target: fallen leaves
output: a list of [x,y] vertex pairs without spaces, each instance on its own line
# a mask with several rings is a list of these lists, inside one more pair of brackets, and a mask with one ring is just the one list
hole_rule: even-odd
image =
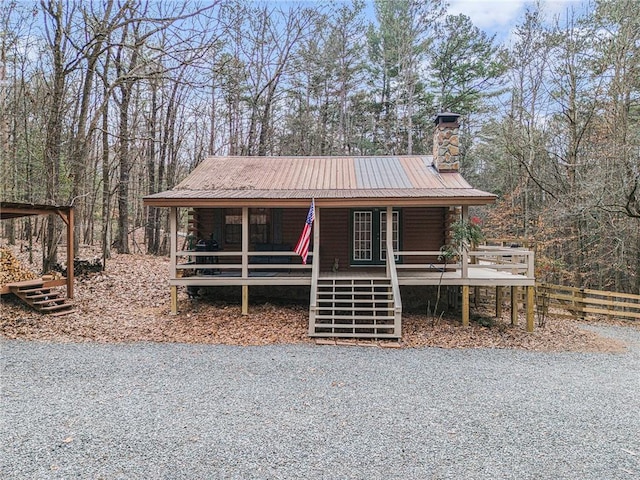
[[[179,294],[179,314],[175,316],[169,314],[170,306],[168,275],[169,263],[167,258],[139,255],[116,255],[107,262],[107,270],[77,278],[75,286],[77,313],[62,317],[52,317],[29,310],[11,295],[3,295],[0,313],[0,334],[7,338],[69,342],[137,342],[141,341],[239,345],[262,345],[284,343],[311,343],[316,341],[308,337],[308,309],[300,306],[278,306],[270,304],[250,304],[248,315],[242,315],[240,305],[213,299],[189,300],[183,288]],[[624,350],[624,345],[581,329],[581,323],[571,320],[548,318],[545,328],[537,328],[533,334],[525,332],[523,318],[518,326],[510,326],[508,318],[497,319],[490,328],[474,323],[464,329],[457,318],[444,318],[433,327],[425,315],[403,314],[403,342],[370,342],[366,345],[381,346],[392,343],[394,347],[489,348],[514,348],[542,351],[594,351],[615,352]]]

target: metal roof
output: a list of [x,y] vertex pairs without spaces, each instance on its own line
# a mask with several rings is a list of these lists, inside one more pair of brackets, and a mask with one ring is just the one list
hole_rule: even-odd
[[431,156],[314,157],[288,157],[208,157],[189,175],[173,189],[145,197],[145,203],[156,206],[176,205],[179,200],[186,200],[188,205],[194,200],[217,202],[224,200],[252,200],[259,201],[290,200],[315,198],[317,202],[336,200],[413,199],[411,203],[419,203],[418,199],[433,200],[439,199],[448,203],[455,199],[463,200],[468,204],[485,204],[495,201],[495,195],[472,188],[458,172],[439,173],[435,168]]

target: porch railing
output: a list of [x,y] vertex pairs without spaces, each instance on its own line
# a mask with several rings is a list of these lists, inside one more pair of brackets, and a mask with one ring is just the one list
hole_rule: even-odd
[[[534,252],[530,250],[484,246],[476,250],[466,251],[454,262],[442,262],[440,251],[396,251],[395,255],[401,259],[396,265],[398,271],[419,270],[428,269],[434,271],[443,271],[450,272],[450,275],[458,275],[461,279],[469,276],[468,269],[486,269],[505,272],[510,274],[523,276],[529,279],[535,279],[534,264]],[[440,259],[434,262],[403,263],[402,258],[417,257],[415,256]]]
[[[425,262],[407,263],[411,257],[424,257],[437,259],[441,255],[441,251],[395,251],[388,246],[387,265],[387,276],[392,279],[391,275],[409,271],[434,271],[446,272],[449,277],[469,278],[469,270],[480,269],[507,273],[534,280],[534,251],[522,249],[485,246],[464,253],[454,262],[445,262],[441,260]],[[298,263],[287,263],[284,259],[289,257],[299,258],[294,251],[250,251],[245,253],[240,251],[176,251],[175,269],[172,273],[172,278],[183,276],[195,276],[198,270],[212,271],[222,274],[232,272],[240,272],[240,278],[249,278],[254,272],[266,271],[285,272],[290,275],[311,276],[313,261],[313,252],[309,252],[310,261],[305,265]],[[212,263],[198,263],[197,258],[218,259]],[[262,257],[270,257],[268,262],[256,261]],[[279,257],[283,257],[283,262],[273,263]],[[246,265],[246,277],[244,274],[243,265]],[[242,260],[246,257],[246,263]],[[319,265],[315,267],[319,270]]]
[[[247,252],[237,251],[194,251],[187,250],[176,252],[175,261],[175,272],[172,272],[172,277],[177,278],[179,271],[190,276],[197,276],[198,270],[222,273],[235,272],[241,272],[241,278],[245,278],[242,266],[247,265],[247,278],[253,271],[285,271],[289,273],[298,272],[302,275],[308,276],[312,268],[312,264],[283,263],[270,263],[273,258],[282,257],[283,259],[292,257],[299,258],[295,252],[281,251],[251,251]],[[213,263],[198,262],[197,258],[216,259]],[[269,263],[255,261],[260,257],[269,257]],[[313,261],[313,252],[309,252],[309,258]],[[246,256],[247,262],[243,261]]]

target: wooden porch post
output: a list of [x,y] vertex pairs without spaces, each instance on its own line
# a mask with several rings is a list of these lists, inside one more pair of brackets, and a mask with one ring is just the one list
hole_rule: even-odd
[[511,325],[518,325],[518,286],[512,286],[511,289]]
[[[461,274],[462,278],[468,278],[468,252],[466,248],[462,248],[461,269]],[[462,205],[462,220],[465,221],[468,219],[468,211],[469,207],[466,205]],[[467,302],[468,300],[468,294],[467,296]],[[468,289],[470,287],[467,287],[467,291]]]
[[535,288],[532,286],[528,286],[527,289],[526,314],[527,326],[526,328],[527,332],[534,332],[534,310],[535,292]]
[[[242,278],[247,279],[249,275],[248,264],[249,238],[249,207],[243,207],[242,210]],[[242,284],[242,315],[248,315],[248,302],[249,294],[248,290],[249,288],[248,284]]]
[[469,326],[469,299],[470,287],[467,285],[463,285],[462,288],[462,325],[465,327]]
[[241,310],[242,315],[248,315],[248,311],[249,291],[249,286],[245,284],[246,285],[242,285],[242,312]]
[[501,286],[496,286],[496,293],[495,291],[496,299],[496,317],[499,318],[502,316],[502,293],[503,291]]
[[320,212],[314,201],[314,220],[312,228],[313,236],[312,268],[311,275],[310,301],[309,310],[309,318],[308,333],[311,337],[315,332],[315,319],[316,309],[317,291],[320,263],[319,253],[320,249]]
[[[393,207],[387,205],[386,212],[386,239],[393,239]],[[390,278],[391,272],[387,271],[386,273],[388,278]],[[386,263],[388,269],[389,262]],[[393,243],[391,240],[391,246]],[[387,241],[387,246],[389,243]],[[387,251],[387,256],[389,253]]]
[[176,285],[172,285],[171,287],[170,285],[170,314],[173,315],[177,315],[178,311],[177,306],[177,287]]
[[[170,279],[175,279],[177,274],[176,267],[177,239],[177,207],[171,207],[169,213],[170,235]],[[177,285],[171,285],[170,288],[171,301],[170,314],[175,316],[178,312],[177,307]]]

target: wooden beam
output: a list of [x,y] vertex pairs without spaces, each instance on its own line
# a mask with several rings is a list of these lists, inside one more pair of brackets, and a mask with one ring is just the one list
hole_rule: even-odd
[[242,285],[242,312],[241,310],[242,315],[248,315],[249,290],[249,286],[245,284],[246,285]]
[[309,336],[315,335],[315,317],[316,311],[317,289],[318,279],[319,275],[320,257],[319,253],[320,249],[320,211],[314,200],[314,212],[313,237],[313,248],[312,263],[311,282],[309,308],[309,319],[308,332]]
[[249,238],[250,237],[249,224],[249,211],[248,207],[243,207],[242,210],[242,277],[247,279],[249,275],[248,264]]
[[[66,286],[68,298],[73,299],[74,297],[74,260],[75,256],[74,249],[74,232],[75,228],[74,223],[74,209],[70,207],[66,216],[67,218],[66,224],[67,228],[67,282]],[[61,213],[58,214],[64,219]]]
[[176,266],[177,239],[177,207],[171,207],[169,213],[170,235],[170,278],[175,279],[177,271]]
[[495,291],[496,299],[496,316],[497,318],[501,318],[502,314],[502,295],[503,291],[501,286],[496,286],[496,293]]
[[535,291],[535,287],[531,286],[528,286],[527,289],[526,316],[527,326],[526,328],[527,332],[534,332],[534,311]]
[[[438,197],[432,198],[414,197],[372,197],[347,199],[343,197],[327,198],[316,198],[316,203],[319,208],[333,208],[378,207],[384,204],[393,204],[395,208],[406,207],[449,207],[453,205],[474,206],[495,203],[496,197],[476,196],[478,197]],[[143,198],[143,205],[157,207],[222,208],[239,208],[243,206],[254,208],[308,208],[309,203],[308,196],[304,199],[296,198],[280,198],[274,199],[252,198],[240,198],[235,196],[231,198],[200,199],[194,198]]]
[[[461,275],[463,279],[468,279],[468,271],[469,257],[467,248],[462,248],[461,269]],[[468,214],[469,208],[467,205],[463,205],[462,208],[461,217],[462,221],[468,221]]]
[[177,286],[173,285],[170,288],[170,295],[171,299],[170,312],[171,315],[177,315],[178,311],[177,306]]
[[462,324],[465,328],[469,326],[469,317],[470,319],[469,310],[469,295],[470,289],[468,285],[462,285]]
[[[172,207],[169,212],[170,240],[170,278],[174,279],[177,275],[176,263],[177,241],[177,207]],[[177,306],[177,286],[173,284],[170,288],[170,315],[177,315],[178,311]]]
[[512,286],[511,289],[511,325],[517,326],[518,324],[518,286]]
[[[242,279],[248,279],[249,273],[248,265],[249,261],[248,253],[249,249],[250,231],[250,227],[249,208],[245,206],[242,209]],[[249,287],[246,283],[242,285],[242,302],[241,311],[242,315],[248,315]]]

